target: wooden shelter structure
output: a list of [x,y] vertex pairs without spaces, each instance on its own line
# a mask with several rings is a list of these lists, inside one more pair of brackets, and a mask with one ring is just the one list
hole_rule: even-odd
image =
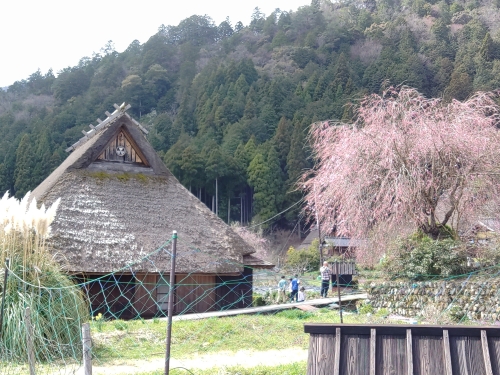
[[170,258],[169,247],[161,248],[170,239],[173,229],[178,232],[176,268],[175,313],[200,312],[250,306],[252,302],[252,268],[266,268],[274,266],[251,255],[255,250],[242,240],[236,233],[184,187],[169,171],[145,137],[146,130],[126,112],[129,106],[115,104],[115,110],[88,131],[83,131],[84,137],[66,150],[72,154],[32,192],[37,201],[49,205],[60,197],[61,201],[52,229],[51,246],[54,253],[67,271],[81,281],[92,281],[85,284],[85,290],[91,300],[93,312],[101,312],[124,318],[161,315],[168,309]]
[[438,375],[500,375],[500,327],[472,326],[394,325],[305,324],[304,328],[306,333],[310,333],[310,340],[307,370],[307,375]]
[[[332,266],[332,284],[337,285],[336,274],[336,267],[338,262],[339,270],[339,286],[352,286],[353,276],[357,274],[355,260],[351,255],[350,250],[358,245],[358,242],[349,238],[329,236],[324,236],[321,246],[322,254],[324,259],[335,256],[340,256],[344,258],[341,260],[337,260]],[[308,248],[312,245],[314,240],[319,239],[319,231],[317,227],[312,227],[309,232],[309,233],[298,248],[298,250],[304,250]]]

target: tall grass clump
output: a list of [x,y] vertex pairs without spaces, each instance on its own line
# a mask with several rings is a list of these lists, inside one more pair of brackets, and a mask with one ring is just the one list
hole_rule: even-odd
[[[46,210],[44,204],[38,209],[36,199],[30,199],[29,192],[21,201],[11,197],[6,193],[0,201],[0,289],[5,298],[5,305],[3,323],[1,327],[0,346],[1,360],[23,362],[27,360],[27,335],[29,331],[25,319],[25,310],[29,307],[31,311],[31,335],[34,345],[36,361],[48,361],[80,357],[81,351],[80,337],[81,325],[89,320],[88,308],[83,294],[78,286],[74,285],[50,253],[46,242],[50,235],[50,225],[54,220],[59,200]],[[7,257],[10,261],[7,284],[4,285],[4,266]]]

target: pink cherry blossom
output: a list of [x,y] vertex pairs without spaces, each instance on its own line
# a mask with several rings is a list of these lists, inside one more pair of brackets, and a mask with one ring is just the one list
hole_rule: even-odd
[[373,94],[364,98],[357,109],[357,119],[354,124],[343,124],[331,121],[311,125],[310,138],[316,162],[314,169],[307,172],[299,183],[306,191],[307,212],[318,217],[326,231],[335,229],[337,234],[363,239],[378,239],[377,246],[360,250],[359,256],[376,258],[382,255],[388,238],[420,230],[436,239],[445,226],[451,227],[454,236],[465,234],[482,217],[497,216],[500,197],[500,107],[494,102],[495,94],[479,92],[466,101],[446,103],[439,99],[426,99],[413,88],[389,88],[382,96]]

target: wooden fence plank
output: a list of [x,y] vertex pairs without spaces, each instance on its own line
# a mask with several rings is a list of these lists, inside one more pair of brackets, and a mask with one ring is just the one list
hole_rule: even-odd
[[413,347],[413,370],[415,375],[425,375],[444,374],[445,370],[443,350],[443,338],[436,336],[426,336],[416,335],[412,331]]
[[443,330],[443,358],[445,366],[445,375],[453,375],[452,372],[452,365],[450,349],[449,335],[448,330]]
[[341,336],[341,330],[340,328],[336,328],[335,348],[335,354],[334,371],[334,375],[340,375],[340,356]]
[[376,375],[376,329],[372,328],[371,330],[370,328],[370,375]]
[[481,330],[481,340],[483,353],[484,363],[485,363],[486,375],[493,375],[493,373],[490,356],[488,344],[488,340],[487,335],[485,330]]
[[314,334],[310,336],[310,338],[307,371],[307,375],[330,375],[335,365],[336,358],[334,358],[335,350],[335,336],[323,334]]
[[[398,325],[390,326],[323,324],[305,324],[304,331],[311,334],[307,375],[432,375],[436,374],[453,375],[500,375],[500,329],[491,327],[441,326],[426,326]],[[318,341],[311,340],[313,337],[322,339]]]
[[26,336],[27,350],[28,360],[30,375],[35,375],[35,362],[36,362],[34,350],[33,337],[33,328],[31,322],[31,312],[28,306],[25,310],[25,316]]
[[370,357],[369,353],[370,349],[370,335],[346,335],[342,329],[341,344],[340,369],[340,374],[345,375],[368,375],[369,371],[369,363]]
[[407,329],[406,332],[406,349],[407,369],[407,375],[413,375],[413,344],[412,333],[411,329]]
[[381,375],[402,375],[407,374],[406,349],[406,336],[398,335],[381,335],[377,328],[376,361],[376,374]]
[[83,357],[83,363],[84,375],[92,375],[92,355],[91,348],[92,344],[90,332],[90,324],[85,322],[82,326],[82,335]]

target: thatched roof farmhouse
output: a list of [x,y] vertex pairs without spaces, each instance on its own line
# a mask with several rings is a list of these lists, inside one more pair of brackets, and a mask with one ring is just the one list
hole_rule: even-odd
[[[67,150],[72,152],[67,159],[31,193],[38,201],[49,204],[61,197],[58,214],[52,226],[51,247],[69,273],[77,275],[81,281],[101,278],[99,283],[86,285],[93,308],[119,316],[132,315],[157,315],[166,308],[165,297],[168,292],[167,280],[170,267],[170,246],[149,256],[170,239],[174,229],[178,232],[176,275],[181,285],[176,291],[178,312],[193,311],[200,312],[219,308],[242,307],[251,304],[252,271],[246,264],[255,267],[270,265],[251,255],[254,250],[192,194],[171,174],[144,136],[146,130],[125,111],[128,107],[115,105],[115,111],[94,127],[81,139]],[[120,283],[129,285],[129,289],[106,293],[102,286],[102,280],[117,280],[117,274],[102,277],[117,270],[122,270],[119,275]],[[116,296],[115,306],[109,303]],[[227,280],[233,281],[229,290]]]

